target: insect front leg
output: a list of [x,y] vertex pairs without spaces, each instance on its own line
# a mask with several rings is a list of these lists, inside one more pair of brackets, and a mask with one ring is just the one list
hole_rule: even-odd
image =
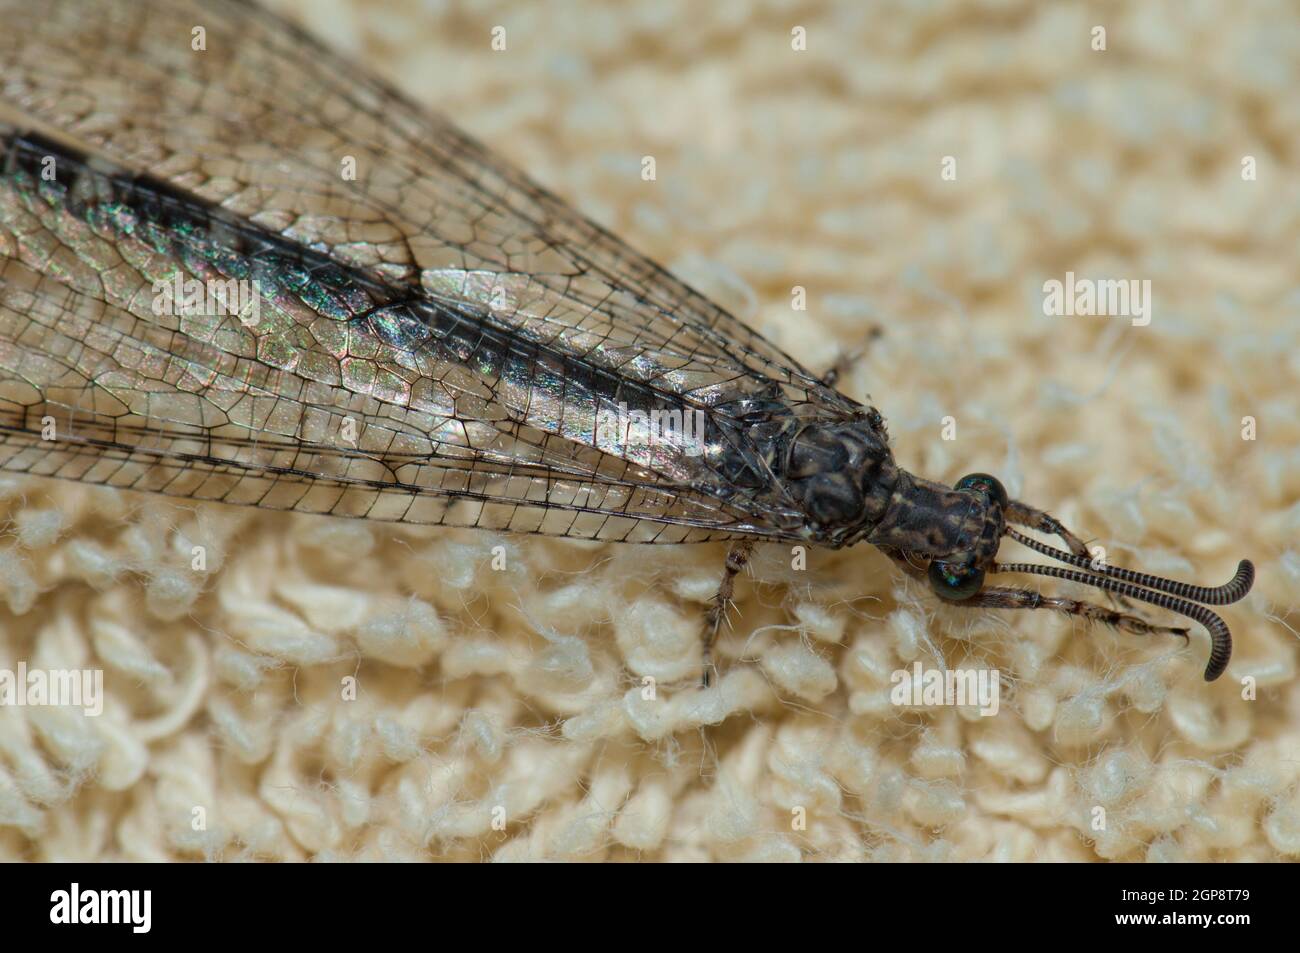
[[1003,512],[1007,522],[1059,537],[1075,556],[1089,557],[1090,553],[1081,539],[1050,514],[1017,500],[1010,500]]
[[878,325],[872,325],[868,333],[867,343],[856,350],[842,352],[827,371],[820,378],[822,384],[828,387],[834,387],[839,379],[861,359],[869,348],[871,343],[883,334],[883,329]]
[[1141,635],[1173,634],[1190,641],[1189,630],[1181,627],[1155,625],[1128,613],[1071,598],[1048,596],[1034,590],[1003,587],[986,587],[968,600],[952,604],[956,606],[1001,609],[1048,609],[1069,615],[1080,616],[1091,622],[1099,622],[1126,632]]
[[731,601],[734,590],[735,578],[748,562],[754,548],[753,540],[744,539],[734,543],[728,553],[719,587],[707,614],[705,628],[703,657],[704,665],[701,682],[703,687],[710,686],[713,668],[712,651],[717,638],[720,626],[726,615],[726,610]]
[[879,549],[896,562],[906,573],[922,583],[926,582],[926,568],[913,564],[907,554],[893,547],[880,546]]
[[[1082,540],[1051,515],[1020,501],[1011,500],[1004,512],[1005,518],[1010,523],[1030,528],[1060,538],[1074,555],[1092,559],[1092,554]],[[1107,593],[1107,598],[1113,605],[1132,610],[1133,606],[1131,601],[1115,593]]]

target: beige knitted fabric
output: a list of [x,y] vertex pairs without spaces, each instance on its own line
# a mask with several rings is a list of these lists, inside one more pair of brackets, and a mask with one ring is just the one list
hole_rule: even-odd
[[[1300,508],[1300,204],[1293,166],[1300,153],[1300,27],[1290,0],[1263,2],[672,3],[616,4],[579,0],[431,12],[418,2],[303,2],[310,27],[461,125],[817,369],[884,329],[839,386],[885,413],[900,464],[943,483],[982,469],[1105,548],[1108,560],[1206,584],[1223,583],[1244,555],[1261,569],[1253,595],[1223,612],[1237,639],[1232,665],[1216,684],[1201,681],[1209,641],[1122,634],[1046,613],[972,612],[945,607],[869,546],[838,552],[760,546],[738,587],[714,690],[697,689],[700,620],[722,570],[723,547],[620,547],[399,527],[181,503],[25,478],[0,483],[9,529],[0,545],[0,665],[102,668],[107,702],[98,719],[64,709],[0,708],[0,859],[1268,860],[1300,856],[1300,690],[1296,682]],[[891,673],[915,664],[999,670],[999,710],[890,704]],[[1043,284],[1067,276],[1150,280],[1151,318],[1044,315]],[[1053,580],[1002,577],[1009,583],[1092,597]],[[191,570],[191,542],[207,542],[206,571]]]

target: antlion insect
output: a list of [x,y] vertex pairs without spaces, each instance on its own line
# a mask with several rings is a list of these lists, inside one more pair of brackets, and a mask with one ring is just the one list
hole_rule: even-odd
[[[845,396],[746,326],[509,167],[449,124],[431,117],[287,24],[244,2],[2,1],[0,120],[0,468],[199,499],[366,518],[639,543],[733,541],[720,588],[707,617],[706,660],[739,572],[757,541],[786,541],[840,547],[864,541],[883,549],[950,603],[973,608],[1052,609],[1142,634],[1188,632],[1078,600],[985,584],[990,575],[1033,574],[1065,579],[1177,612],[1204,625],[1213,642],[1205,679],[1218,678],[1230,660],[1230,630],[1208,607],[1242,599],[1254,579],[1247,560],[1224,587],[1200,587],[1091,562],[1082,541],[1047,513],[1009,498],[996,478],[974,473],[948,489],[897,467],[880,413]],[[1006,535],[1064,565],[997,562]],[[1015,525],[1060,537],[1067,552],[1022,535]]]

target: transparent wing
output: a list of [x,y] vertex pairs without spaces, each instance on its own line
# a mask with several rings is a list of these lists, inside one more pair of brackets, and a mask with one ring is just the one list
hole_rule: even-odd
[[[625,432],[601,437],[593,429],[594,408],[621,398],[645,404],[647,387],[612,376],[602,398],[578,361],[556,368],[554,355],[496,327],[485,314],[383,302],[385,290],[328,261],[295,253],[292,271],[252,234],[220,243],[227,272],[250,262],[266,269],[251,298],[226,312],[159,305],[160,292],[217,275],[214,264],[197,253],[223,227],[201,207],[174,205],[166,226],[136,215],[131,237],[101,212],[123,215],[144,203],[119,181],[43,144],[9,137],[0,193],[0,469],[227,502],[370,518],[648,542],[692,540],[772,531],[692,486],[708,469],[667,448],[627,446]],[[52,155],[60,172],[45,184],[26,171]]]
[[[145,169],[214,202],[252,216],[293,239],[317,245],[342,259],[418,280],[434,294],[495,294],[500,311],[539,335],[574,335],[602,347],[609,366],[623,366],[652,349],[679,389],[726,385],[754,371],[805,391],[796,396],[838,406],[845,398],[815,383],[790,356],[504,164],[450,124],[429,116],[293,28],[249,4],[234,2],[60,0],[46,5],[7,0],[0,4],[9,27],[0,39],[5,98],[132,168]],[[343,178],[344,157],[355,158],[356,179]],[[202,26],[205,50],[192,50],[193,30]]]
[[[0,0],[3,119],[15,124],[13,143],[30,125],[55,137],[61,175],[52,186],[8,155],[0,240],[0,325],[4,467],[200,497],[311,511],[602,538],[670,540],[781,534],[798,517],[775,502],[732,493],[716,463],[597,437],[592,422],[602,407],[652,401],[722,417],[757,401],[805,416],[842,420],[861,408],[815,381],[773,345],[498,161],[449,125],[428,117],[293,29],[246,3],[59,1],[40,5]],[[159,315],[147,293],[159,278],[208,279],[273,265],[280,270],[256,297],[259,321]],[[171,227],[171,238],[124,232],[125,225]],[[125,171],[99,170],[94,157],[104,156]]]

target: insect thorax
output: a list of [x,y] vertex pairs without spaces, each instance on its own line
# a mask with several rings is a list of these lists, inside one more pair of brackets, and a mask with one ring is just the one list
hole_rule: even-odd
[[798,432],[790,442],[780,479],[807,518],[811,537],[822,543],[837,546],[851,544],[867,535],[888,511],[899,472],[878,414],[874,411],[860,419],[842,423],[809,425]]

